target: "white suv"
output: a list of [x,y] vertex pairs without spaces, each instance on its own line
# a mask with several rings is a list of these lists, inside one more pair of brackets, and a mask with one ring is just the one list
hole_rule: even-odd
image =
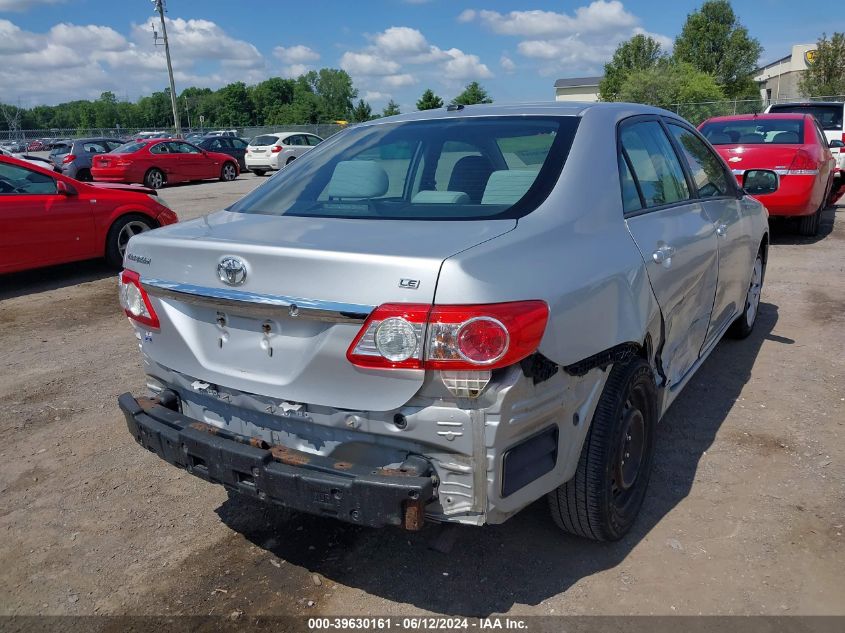
[[274,133],[259,135],[252,139],[247,147],[245,159],[247,169],[259,176],[263,176],[268,171],[281,169],[320,143],[323,139],[313,134],[292,132],[278,132]]

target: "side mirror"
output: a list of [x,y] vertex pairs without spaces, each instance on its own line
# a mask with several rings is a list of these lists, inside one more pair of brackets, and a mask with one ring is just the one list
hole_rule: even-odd
[[765,195],[773,193],[779,188],[779,177],[777,173],[771,170],[749,170],[743,173],[743,188],[749,195]]
[[79,195],[78,194],[77,190],[72,186],[68,184],[63,181],[57,181],[56,186],[57,194],[66,197]]
[[834,139],[829,142],[829,147],[832,148],[840,148],[845,147],[845,142],[841,141],[843,140],[838,140]]

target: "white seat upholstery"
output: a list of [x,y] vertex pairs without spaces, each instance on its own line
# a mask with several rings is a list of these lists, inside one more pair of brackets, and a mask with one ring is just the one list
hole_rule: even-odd
[[531,170],[500,170],[492,173],[486,186],[481,202],[483,204],[513,205],[522,198],[537,178],[538,172]]
[[412,203],[435,204],[466,204],[470,203],[470,197],[465,192],[459,191],[446,191],[424,190],[417,193],[412,199]]
[[336,166],[326,191],[326,195],[331,198],[370,198],[382,196],[387,192],[389,185],[389,178],[384,169],[375,161],[352,160],[339,162]]

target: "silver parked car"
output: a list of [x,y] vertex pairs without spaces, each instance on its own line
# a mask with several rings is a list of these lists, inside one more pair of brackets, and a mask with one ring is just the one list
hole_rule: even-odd
[[[397,525],[417,530],[425,520],[469,524],[500,523],[546,494],[555,521],[568,532],[595,539],[618,539],[630,528],[644,498],[654,455],[657,422],[726,332],[747,337],[755,324],[768,249],[767,211],[736,182],[726,165],[693,127],[670,112],[631,104],[548,104],[544,105],[452,107],[382,119],[343,130],[229,208],[201,218],[135,236],[129,243],[120,282],[121,301],[140,341],[150,395],[119,397],[130,431],[137,441],[169,462],[231,491],[298,510],[370,526]],[[747,172],[745,188],[761,194],[775,190],[779,180],[773,171]]]

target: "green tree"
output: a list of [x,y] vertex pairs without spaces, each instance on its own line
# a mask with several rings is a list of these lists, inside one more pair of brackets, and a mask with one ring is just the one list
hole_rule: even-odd
[[738,20],[728,0],[706,0],[699,10],[688,15],[680,35],[675,39],[674,56],[677,61],[688,63],[703,72],[713,75],[728,99],[758,97],[758,90],[752,78],[762,51],[759,41],[749,36],[748,31]]
[[443,100],[430,89],[426,89],[416,104],[417,109],[421,111],[426,110],[439,108],[443,107]]
[[618,46],[611,60],[604,67],[604,76],[599,85],[599,98],[603,101],[617,101],[621,87],[624,81],[632,72],[654,68],[666,55],[659,43],[650,36],[638,34]]
[[222,109],[217,115],[218,124],[236,127],[250,125],[254,123],[253,108],[252,102],[249,97],[249,93],[244,82],[235,82],[225,86],[219,90],[222,102]]
[[295,81],[291,79],[285,79],[278,77],[272,77],[250,88],[250,95],[253,105],[257,124],[264,124],[270,114],[277,106],[291,103],[294,97]]
[[845,94],[845,33],[835,32],[828,41],[826,33],[818,40],[815,59],[803,73],[799,81],[799,91],[806,97],[823,97],[836,96]]
[[619,98],[623,101],[646,104],[677,111],[680,115],[696,124],[712,115],[711,108],[707,104],[699,105],[686,105],[679,109],[677,104],[700,104],[704,102],[719,101],[725,98],[724,92],[711,75],[703,72],[686,63],[665,60],[653,68],[631,72],[620,87]]
[[392,98],[388,103],[383,110],[382,116],[386,117],[401,114],[399,106]]
[[370,105],[361,98],[351,112],[351,121],[356,122],[361,122],[370,120],[372,117],[372,109]]
[[462,105],[485,104],[494,102],[489,96],[485,89],[477,82],[473,81],[465,87],[464,91],[453,99],[451,103],[454,105]]
[[351,77],[343,70],[328,68],[323,68],[318,71],[311,71],[302,76],[318,99],[320,110],[320,118],[325,121],[344,120],[348,118],[353,107],[353,101],[358,95],[358,91],[354,87]]

